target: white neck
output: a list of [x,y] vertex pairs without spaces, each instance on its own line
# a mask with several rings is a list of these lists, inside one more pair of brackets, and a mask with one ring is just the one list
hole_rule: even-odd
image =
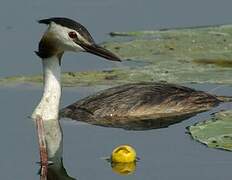
[[36,119],[37,117],[41,117],[43,121],[45,133],[48,155],[49,160],[50,160],[59,164],[61,163],[62,153],[62,131],[58,120],[59,108],[60,99],[61,95],[61,91],[60,78],[61,70],[58,57],[54,56],[55,57],[47,58],[42,60],[43,64],[43,69],[44,89],[43,94],[41,100],[34,111],[31,118]]
[[61,94],[61,87],[60,80],[61,68],[59,64],[59,60],[58,57],[54,56],[53,57],[44,59],[42,60],[43,64],[43,70],[44,88],[43,95],[40,102],[34,111],[32,115],[33,120],[34,119],[38,116],[40,116],[43,120],[47,120],[58,119],[59,107],[60,100]]

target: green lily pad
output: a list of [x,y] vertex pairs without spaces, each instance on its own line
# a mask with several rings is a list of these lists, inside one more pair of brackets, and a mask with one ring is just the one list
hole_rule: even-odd
[[[121,83],[120,80],[125,78],[126,80],[128,75],[128,74],[120,70],[110,70],[108,71],[104,71],[78,72],[68,72],[62,73],[62,78],[61,76],[62,81],[62,85],[67,86],[79,86],[77,85],[84,86],[89,86],[97,84],[100,85],[112,85],[113,82]],[[36,83],[41,83],[43,82],[42,75],[34,75],[30,76],[13,76],[0,79],[0,85],[19,84],[27,83],[31,84]],[[120,77],[117,75],[120,74]]]
[[[224,25],[220,26],[176,29],[170,30],[142,31],[134,32],[117,32],[111,33],[112,37],[109,41],[102,44],[103,46],[119,55],[124,60],[117,69],[113,69],[109,71],[81,72],[82,73],[75,72],[63,73],[63,84],[66,86],[91,85],[113,85],[130,82],[151,81],[166,81],[172,83],[207,83],[228,84],[232,84],[232,25]],[[41,76],[36,75],[34,76],[19,76],[4,78],[0,79],[0,84],[21,83],[37,83],[42,81]]]
[[[148,63],[143,66],[136,69],[138,73],[148,73],[152,79],[156,80],[157,79],[176,83],[177,82],[184,83],[188,82],[205,83],[222,83],[231,84],[232,80],[230,77],[232,64],[232,25],[224,25],[224,26],[193,28],[179,29],[160,31],[150,31],[132,32],[116,33],[118,32],[110,33],[114,35],[113,41],[105,43],[105,47],[117,53],[122,57],[130,61],[140,61]],[[124,36],[130,36],[129,39]],[[114,40],[118,38],[119,41]]]
[[208,120],[201,122],[189,127],[188,129],[190,133],[193,138],[194,139],[202,143],[207,145],[209,147],[214,148],[218,148],[230,151],[232,151],[232,112],[231,110],[229,111],[225,111],[217,113],[214,116],[211,120]]

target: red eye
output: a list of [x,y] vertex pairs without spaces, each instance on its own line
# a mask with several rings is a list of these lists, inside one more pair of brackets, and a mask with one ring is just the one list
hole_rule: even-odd
[[76,38],[77,38],[77,34],[74,32],[72,31],[68,33],[69,37],[73,39]]

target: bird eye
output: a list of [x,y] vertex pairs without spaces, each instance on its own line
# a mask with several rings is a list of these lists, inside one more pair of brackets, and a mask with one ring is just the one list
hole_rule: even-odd
[[69,37],[73,39],[76,38],[77,38],[77,34],[74,32],[72,31],[68,33]]

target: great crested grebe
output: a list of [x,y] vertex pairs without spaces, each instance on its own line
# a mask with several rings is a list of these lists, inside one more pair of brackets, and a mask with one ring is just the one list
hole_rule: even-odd
[[61,60],[62,56],[65,51],[81,52],[89,52],[96,55],[103,57],[109,60],[116,61],[120,61],[119,57],[112,53],[106,49],[96,44],[90,34],[85,27],[78,23],[70,19],[66,18],[61,18],[52,18],[40,20],[38,22],[43,24],[47,24],[48,28],[40,41],[39,45],[39,49],[36,53],[42,60],[43,67],[44,89],[43,95],[40,102],[32,114],[32,118],[39,116],[44,120],[54,119],[58,119],[59,105],[60,104],[61,90],[60,76],[61,72]]
[[[62,131],[58,120],[59,116],[69,117],[73,119],[81,120],[93,124],[105,126],[120,127],[128,129],[148,129],[152,128],[163,127],[200,112],[205,111],[218,104],[225,101],[230,101],[231,97],[223,97],[211,95],[202,91],[198,91],[185,87],[177,85],[164,83],[142,83],[128,84],[115,87],[102,91],[92,96],[83,99],[65,108],[59,113],[59,108],[61,93],[61,85],[60,81],[61,67],[61,60],[62,56],[65,51],[82,52],[80,51],[89,52],[113,61],[120,61],[120,58],[108,50],[96,44],[90,34],[84,26],[70,19],[58,17],[40,20],[39,23],[48,25],[48,27],[39,43],[39,49],[36,53],[42,60],[43,68],[44,88],[42,98],[32,114],[32,118],[36,120],[37,124],[40,143],[40,151],[42,159],[41,162],[47,164],[48,160],[56,163],[60,168],[62,165]],[[43,156],[44,149],[46,149],[47,156]],[[40,135],[44,135],[44,138],[40,138]]]
[[82,121],[96,125],[122,128],[132,130],[142,130],[166,127],[174,123],[176,123],[204,111],[206,111],[222,102],[232,101],[232,97],[220,96],[213,95],[186,87],[178,85],[158,82],[154,83],[148,82],[140,82],[142,83],[127,84],[115,87],[98,92],[98,93],[80,100],[73,104],[61,110],[60,116]]
[[36,53],[42,60],[43,66],[44,90],[42,98],[40,102],[32,114],[32,118],[41,117],[43,120],[58,119],[59,106],[60,102],[61,90],[60,78],[61,70],[61,60],[62,56],[65,51],[71,51],[78,52],[83,51],[92,53],[110,60],[117,61],[121,61],[118,57],[109,51],[101,47],[96,44],[91,36],[84,26],[70,19],[64,18],[50,18],[48,19],[43,19],[37,22],[44,24],[48,24],[48,28],[40,41],[39,45],[39,49]]
[[[218,104],[232,99],[230,98],[214,96],[204,92],[177,85],[165,83],[133,83],[114,87],[103,91],[79,101],[63,109],[59,115],[62,116],[84,121],[94,124],[106,126],[122,127],[126,127],[131,124],[134,125],[140,122],[147,128],[165,127],[170,122],[185,118],[200,112],[205,111]],[[54,119],[58,119],[61,91],[60,76],[62,55],[66,51],[80,52],[81,51],[89,52],[113,61],[120,61],[120,58],[111,52],[95,44],[93,39],[85,27],[71,19],[65,18],[50,18],[41,20],[38,22],[48,25],[48,29],[44,34],[39,44],[39,50],[36,54],[42,59],[44,79],[44,92],[40,102],[34,111],[32,117],[34,118],[38,116],[45,120]]]
[[39,139],[39,143],[41,163],[41,177],[47,176],[46,175],[48,163],[51,160],[58,168],[62,167],[62,150],[63,144],[62,131],[58,120],[59,114],[59,108],[61,93],[61,85],[60,81],[61,67],[61,59],[64,52],[66,51],[81,52],[79,51],[89,52],[113,61],[121,61],[118,57],[106,49],[101,47],[95,43],[93,39],[85,27],[78,23],[70,19],[64,18],[50,18],[37,21],[40,23],[48,25],[48,29],[45,32],[39,44],[39,48],[36,54],[42,59],[43,69],[44,88],[42,97],[39,103],[35,109],[31,117],[36,121],[38,135]]

